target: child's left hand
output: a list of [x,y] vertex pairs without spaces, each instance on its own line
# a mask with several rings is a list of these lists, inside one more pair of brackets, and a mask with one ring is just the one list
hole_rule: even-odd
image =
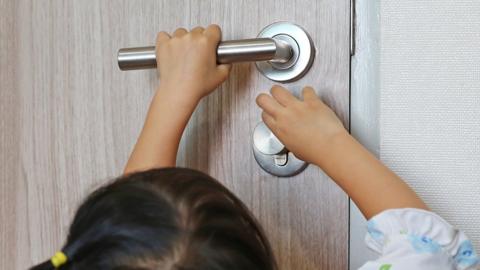
[[222,64],[218,66],[216,56],[217,47],[221,39],[221,28],[217,25],[210,25],[205,29],[201,27],[196,27],[189,32],[183,28],[177,29],[171,36],[164,32],[160,32],[157,37],[156,47],[157,69],[159,73],[160,81],[160,91],[170,94],[174,96],[190,99],[197,101],[211,92],[218,86],[227,79],[232,65]]
[[261,94],[257,97],[257,103],[263,111],[262,116],[263,121],[285,146],[289,150],[302,160],[319,165],[322,159],[330,157],[326,152],[330,147],[335,138],[348,134],[342,123],[332,110],[319,98],[311,87],[305,87],[303,90],[303,100],[298,99],[286,89],[280,86],[273,86],[271,90],[271,95]]

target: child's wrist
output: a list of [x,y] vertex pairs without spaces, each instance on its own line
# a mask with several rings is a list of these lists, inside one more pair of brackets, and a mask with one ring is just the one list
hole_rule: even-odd
[[318,149],[317,153],[319,153],[313,163],[319,167],[323,167],[326,161],[330,159],[334,156],[335,152],[341,151],[343,145],[347,144],[352,138],[346,130],[343,130],[331,135],[324,143],[317,145],[322,149]]
[[193,87],[179,84],[174,86],[164,85],[161,84],[156,90],[155,99],[163,99],[168,100],[175,103],[175,104],[184,105],[196,106],[198,104],[202,97],[196,93],[200,92]]

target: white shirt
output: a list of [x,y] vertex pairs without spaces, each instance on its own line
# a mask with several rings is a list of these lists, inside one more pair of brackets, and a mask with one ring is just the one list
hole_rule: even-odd
[[415,209],[393,209],[382,212],[368,221],[368,233],[365,240],[368,247],[380,254],[379,259],[368,262],[358,270],[476,270],[480,269],[480,260],[471,243],[464,233],[455,228],[437,214],[425,210]]

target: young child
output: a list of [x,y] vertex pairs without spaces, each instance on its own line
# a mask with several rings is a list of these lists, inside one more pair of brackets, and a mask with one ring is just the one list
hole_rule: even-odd
[[[68,238],[63,248],[50,259],[31,269],[230,269],[277,269],[270,246],[257,222],[240,200],[218,182],[206,175],[193,170],[174,168],[180,138],[189,119],[200,99],[210,93],[228,77],[230,66],[216,64],[216,48],[221,38],[219,26],[211,25],[205,29],[198,27],[189,32],[179,28],[170,36],[162,31],[157,37],[157,54],[160,85],[153,99],[142,131],[125,169],[125,175],[92,193],[79,208],[70,227]],[[256,101],[263,110],[262,119],[281,141],[298,157],[322,168],[355,202],[368,220],[367,245],[381,254],[379,259],[365,264],[360,270],[430,269],[435,270],[478,269],[479,259],[465,235],[430,210],[405,183],[350,136],[336,116],[318,97],[311,87],[303,89],[303,100],[298,99],[281,86],[273,86],[271,95],[261,94]]]

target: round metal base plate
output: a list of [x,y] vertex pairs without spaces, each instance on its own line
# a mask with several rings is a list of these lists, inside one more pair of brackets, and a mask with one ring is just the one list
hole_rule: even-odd
[[271,174],[275,176],[282,177],[290,177],[298,174],[304,170],[309,164],[297,158],[293,153],[289,152],[284,155],[288,155],[285,165],[276,165],[279,163],[275,159],[275,155],[267,155],[262,153],[257,149],[254,146],[253,149],[255,159],[262,169]]
[[293,54],[292,60],[285,64],[272,63],[268,61],[257,62],[256,64],[259,71],[265,76],[273,81],[284,82],[288,82],[300,79],[310,68],[313,62],[315,54],[315,51],[313,43],[310,37],[303,28],[295,24],[287,22],[276,22],[264,28],[257,37],[262,38],[273,38],[280,39],[289,43],[292,48]]

